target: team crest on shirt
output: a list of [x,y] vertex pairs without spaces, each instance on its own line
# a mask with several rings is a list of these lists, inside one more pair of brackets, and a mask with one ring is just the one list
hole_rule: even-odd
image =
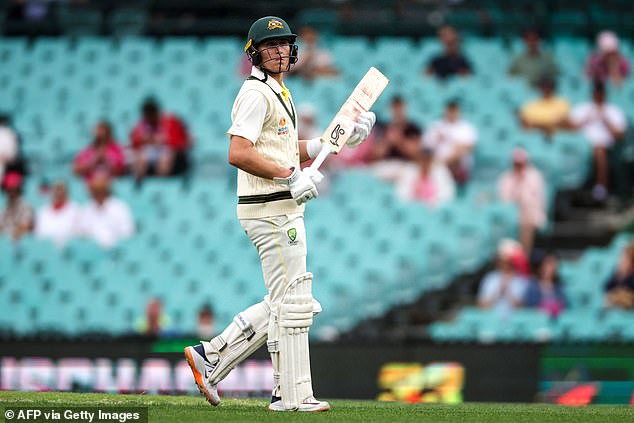
[[287,123],[285,118],[282,117],[279,122],[279,126],[277,131],[277,135],[279,136],[288,134],[289,133],[289,129],[287,125],[285,124]]

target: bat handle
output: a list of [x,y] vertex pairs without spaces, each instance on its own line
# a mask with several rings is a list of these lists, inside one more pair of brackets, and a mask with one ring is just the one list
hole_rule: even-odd
[[318,155],[314,160],[310,167],[316,170],[320,169],[319,168],[323,163],[326,158],[331,152],[331,150],[329,144],[324,142],[322,146],[321,150]]

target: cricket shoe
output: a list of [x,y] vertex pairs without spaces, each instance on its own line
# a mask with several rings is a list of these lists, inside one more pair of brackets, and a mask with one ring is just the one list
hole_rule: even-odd
[[202,345],[198,344],[199,345],[186,347],[184,351],[185,357],[191,369],[195,379],[196,384],[200,392],[207,400],[211,405],[215,406],[219,405],[221,401],[217,390],[217,386],[210,383],[208,377],[215,367],[215,366],[211,364],[207,358]]
[[273,396],[270,404],[267,410],[274,411],[287,411],[310,412],[322,412],[327,411],[331,409],[329,403],[324,401],[320,401],[311,396],[299,404],[298,409],[285,409],[282,401],[281,397]]

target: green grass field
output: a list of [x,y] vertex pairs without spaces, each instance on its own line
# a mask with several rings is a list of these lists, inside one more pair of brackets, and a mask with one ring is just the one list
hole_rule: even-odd
[[543,422],[571,423],[598,422],[634,422],[634,408],[626,406],[607,406],[569,407],[535,404],[513,404],[471,403],[460,405],[418,405],[340,400],[331,401],[334,410],[324,413],[277,413],[266,411],[266,400],[226,400],[218,407],[212,408],[200,397],[55,393],[29,393],[0,391],[0,406],[4,417],[4,408],[8,406],[59,407],[89,407],[108,406],[149,407],[149,422],[247,422],[270,421],[373,422],[461,422],[498,422],[502,423]]

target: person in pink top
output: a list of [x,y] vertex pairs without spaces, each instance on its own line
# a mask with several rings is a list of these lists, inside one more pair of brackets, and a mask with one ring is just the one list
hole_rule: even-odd
[[396,189],[399,197],[404,201],[417,201],[422,203],[431,208],[436,208],[441,206],[454,199],[455,195],[455,183],[449,170],[445,164],[434,159],[434,151],[428,148],[423,148],[419,154],[416,167],[405,169],[398,180]]
[[619,40],[615,33],[611,31],[602,31],[597,38],[597,45],[598,49],[588,58],[586,66],[586,73],[590,80],[607,83],[609,82],[618,87],[622,85],[624,79],[628,78],[630,71],[630,64],[623,54],[619,50]]
[[498,181],[498,196],[502,201],[515,203],[518,207],[520,216],[520,241],[526,253],[530,255],[533,245],[535,230],[544,226],[546,222],[546,191],[544,179],[540,171],[529,163],[528,153],[523,148],[516,148],[512,153],[513,168],[503,173]]
[[100,121],[95,125],[93,142],[81,151],[76,157],[74,161],[74,173],[88,180],[97,171],[104,171],[111,177],[123,175],[126,170],[126,162],[123,148],[115,141],[112,132],[112,126],[106,121]]

